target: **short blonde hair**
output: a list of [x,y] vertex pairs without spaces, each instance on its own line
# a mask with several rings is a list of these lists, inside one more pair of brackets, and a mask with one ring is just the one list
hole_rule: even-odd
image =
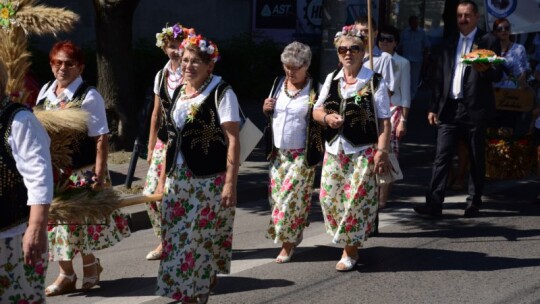
[[344,40],[350,40],[354,41],[354,43],[358,45],[363,49],[365,50],[365,45],[363,39],[360,39],[362,38],[356,36],[344,35],[345,36],[338,37],[334,42],[334,44],[336,48],[340,46],[341,42]]
[[295,67],[306,66],[310,66],[311,61],[312,57],[312,53],[309,46],[299,42],[295,41],[286,46],[283,51],[281,55],[281,62],[286,65],[290,65]]

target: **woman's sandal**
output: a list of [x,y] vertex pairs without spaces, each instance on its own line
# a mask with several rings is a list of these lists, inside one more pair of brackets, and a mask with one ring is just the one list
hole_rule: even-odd
[[72,275],[67,275],[63,273],[59,273],[59,277],[62,277],[70,281],[66,283],[66,280],[63,280],[59,285],[55,284],[52,284],[45,288],[45,295],[48,296],[55,296],[70,293],[76,290],[76,284],[77,278],[75,273],[71,274]]
[[[353,270],[356,265],[358,258],[359,257],[355,257],[345,256],[347,257],[342,257],[338,263],[336,265],[336,270],[341,272],[345,272]],[[345,267],[340,267],[340,264],[344,266]]]
[[96,275],[83,277],[83,283],[81,289],[84,290],[88,290],[97,285],[100,283],[100,275],[103,270],[102,265],[101,267],[99,258],[95,258],[94,262],[88,264],[84,264],[83,267],[88,267],[96,265],[97,272]]
[[279,264],[286,263],[290,262],[294,252],[294,250],[303,240],[303,232],[302,232],[294,244],[293,249],[292,247],[288,255],[278,255],[275,260],[275,262]]
[[147,260],[161,260],[162,255],[162,251],[158,251],[154,250],[148,253],[146,257]]

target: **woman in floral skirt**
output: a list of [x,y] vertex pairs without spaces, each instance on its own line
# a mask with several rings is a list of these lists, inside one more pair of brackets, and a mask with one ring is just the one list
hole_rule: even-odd
[[[88,131],[87,136],[82,136],[74,148],[71,168],[64,168],[57,174],[61,184],[66,182],[73,187],[86,187],[90,185],[93,189],[98,190],[103,187],[110,187],[110,177],[107,168],[108,144],[108,128],[103,97],[93,88],[87,85],[80,76],[84,68],[84,57],[81,49],[69,41],[63,41],[55,44],[49,54],[50,64],[55,80],[44,85],[38,96],[37,106],[42,107],[46,110],[61,110],[67,107],[76,107],[81,108],[90,114],[87,126]],[[93,255],[94,251],[110,247],[131,234],[124,216],[116,210],[108,220],[104,218],[103,223],[49,223],[48,229],[49,249],[49,261],[59,261],[60,274],[53,284],[47,287],[45,292],[48,297],[68,293],[74,291],[77,278],[73,268],[73,259],[77,253],[81,253],[83,262],[83,280],[81,288],[86,291],[99,284],[102,268],[98,259]]]
[[[170,110],[175,101],[179,96],[179,92],[182,80],[182,74],[180,66],[180,52],[179,48],[182,41],[192,29],[183,28],[179,23],[172,26],[163,28],[161,32],[156,34],[156,46],[160,47],[169,59],[165,66],[156,74],[154,84],[154,105],[151,117],[148,147],[148,156],[147,160],[150,166],[147,174],[143,191],[143,195],[148,195],[163,192],[163,184],[159,182],[161,173],[164,168],[164,161],[167,141],[168,137],[167,128],[172,122],[170,118]],[[146,203],[148,215],[155,234],[160,240],[159,245],[153,250],[148,253],[146,257],[147,260],[159,260],[162,254],[161,239],[161,202],[158,201]]]
[[269,197],[272,213],[266,237],[277,243],[282,241],[282,248],[275,261],[279,263],[286,263],[290,261],[295,248],[302,240],[304,228],[309,225],[308,216],[311,205],[311,199],[315,174],[315,166],[319,163],[323,151],[321,127],[311,118],[315,96],[312,80],[309,76],[308,69],[311,62],[311,50],[308,46],[299,42],[294,42],[286,46],[281,56],[285,77],[280,77],[276,79],[269,98],[265,99],[263,106],[263,111],[268,117],[270,130],[267,150],[270,163],[269,173],[270,177]]
[[375,175],[384,173],[388,168],[389,163],[388,159],[390,135],[390,114],[388,90],[381,76],[362,66],[362,61],[365,51],[365,37],[351,25],[337,33],[334,42],[342,69],[330,73],[326,78],[313,112],[315,120],[326,127],[324,134],[326,150],[321,176],[320,201],[325,219],[326,232],[333,236],[332,242],[345,245],[341,258],[335,269],[339,271],[349,271],[355,267],[358,257],[358,250],[372,231],[378,208],[377,189]]
[[184,80],[180,93],[180,97],[173,106],[171,114],[175,128],[169,132],[169,140],[166,158],[167,176],[162,203],[162,240],[163,252],[157,280],[157,295],[166,296],[185,303],[205,303],[211,290],[215,284],[217,273],[229,273],[232,253],[232,237],[235,208],[237,197],[236,188],[239,163],[239,109],[237,97],[229,85],[218,76],[211,73],[218,58],[218,49],[214,44],[199,35],[186,38],[183,42],[182,69]]

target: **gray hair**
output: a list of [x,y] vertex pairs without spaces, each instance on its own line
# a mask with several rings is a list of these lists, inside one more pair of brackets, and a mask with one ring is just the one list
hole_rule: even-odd
[[312,55],[311,51],[309,46],[299,42],[295,41],[286,46],[281,55],[281,62],[286,65],[289,65],[297,67],[304,66],[310,66]]

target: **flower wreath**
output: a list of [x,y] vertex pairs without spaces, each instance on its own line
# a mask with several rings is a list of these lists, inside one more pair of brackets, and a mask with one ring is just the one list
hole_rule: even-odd
[[186,28],[177,23],[172,26],[168,27],[164,27],[160,33],[156,33],[156,46],[162,48],[165,44],[165,37],[169,40],[180,40],[184,39],[189,35],[194,35],[196,31],[192,28]]
[[212,61],[216,63],[219,59],[219,52],[217,46],[211,41],[206,39],[200,35],[196,35],[188,35],[186,39],[184,39],[180,47],[181,49],[185,49],[188,45],[192,45],[197,47],[203,52],[209,54]]
[[17,2],[13,3],[11,2],[13,1],[1,1],[0,4],[0,25],[4,30],[8,30],[9,29],[11,24],[15,24],[16,22],[14,16],[19,6]]
[[340,37],[344,36],[348,36],[360,38],[364,43],[366,41],[367,37],[361,33],[358,29],[356,29],[355,25],[347,25],[349,26],[344,26],[341,31],[337,32],[334,38],[334,43],[335,45]]

